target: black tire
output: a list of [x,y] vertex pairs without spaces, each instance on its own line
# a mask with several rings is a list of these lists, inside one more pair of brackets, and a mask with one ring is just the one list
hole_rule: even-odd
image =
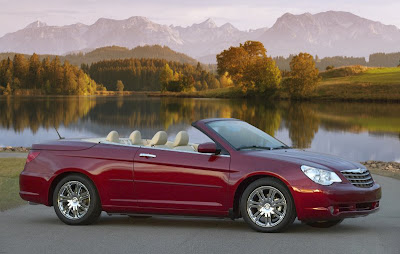
[[[286,186],[278,180],[273,178],[262,178],[255,181],[248,186],[243,193],[241,197],[240,204],[240,210],[243,218],[246,223],[253,229],[260,232],[269,233],[281,232],[288,228],[292,224],[296,217],[296,211],[294,201],[292,197],[290,192]],[[247,207],[247,201],[251,194],[255,191],[260,187],[273,188],[279,191],[284,197],[286,201],[286,213],[281,221],[277,225],[269,226],[270,227],[257,225],[250,217]]]
[[[62,179],[57,185],[53,193],[53,203],[54,209],[59,219],[66,224],[71,225],[86,225],[91,224],[97,221],[102,211],[101,206],[100,199],[96,188],[90,179],[84,176],[77,174],[71,174]],[[81,183],[87,190],[89,192],[90,200],[86,213],[82,217],[73,219],[65,217],[68,215],[64,215],[60,209],[58,201],[58,195],[62,187],[69,182]]]
[[339,220],[320,221],[312,222],[306,222],[307,225],[316,228],[329,228],[335,226],[339,224],[343,221],[343,219],[339,219]]

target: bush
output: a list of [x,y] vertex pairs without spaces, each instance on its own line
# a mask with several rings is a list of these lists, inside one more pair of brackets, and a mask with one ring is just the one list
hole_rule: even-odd
[[325,71],[326,72],[321,73],[321,76],[325,78],[342,77],[351,76],[359,74],[364,72],[368,70],[370,68],[363,66],[359,65],[356,65],[352,66],[347,66],[333,69]]

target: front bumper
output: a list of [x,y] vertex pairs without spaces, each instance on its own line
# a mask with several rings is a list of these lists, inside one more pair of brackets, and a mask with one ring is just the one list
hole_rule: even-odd
[[357,187],[349,183],[335,183],[330,186],[322,186],[315,184],[305,187],[294,187],[293,189],[298,219],[306,221],[330,220],[364,216],[376,212],[379,208],[379,201],[381,198],[381,189],[380,185],[376,183],[372,186],[368,188],[363,188]]

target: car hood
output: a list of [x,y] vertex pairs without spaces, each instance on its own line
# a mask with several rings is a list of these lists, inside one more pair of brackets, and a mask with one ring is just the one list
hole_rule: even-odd
[[278,150],[255,150],[247,152],[247,155],[256,157],[282,161],[298,165],[299,166],[304,165],[321,168],[322,169],[329,169],[336,172],[344,170],[351,169],[363,168],[365,167],[361,164],[335,156],[319,153],[296,149],[280,149]]

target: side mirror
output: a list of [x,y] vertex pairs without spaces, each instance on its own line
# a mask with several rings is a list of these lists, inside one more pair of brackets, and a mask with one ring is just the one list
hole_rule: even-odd
[[218,154],[220,153],[220,149],[217,149],[217,147],[215,143],[211,142],[206,142],[208,143],[203,143],[198,146],[198,152],[203,153],[207,153]]

